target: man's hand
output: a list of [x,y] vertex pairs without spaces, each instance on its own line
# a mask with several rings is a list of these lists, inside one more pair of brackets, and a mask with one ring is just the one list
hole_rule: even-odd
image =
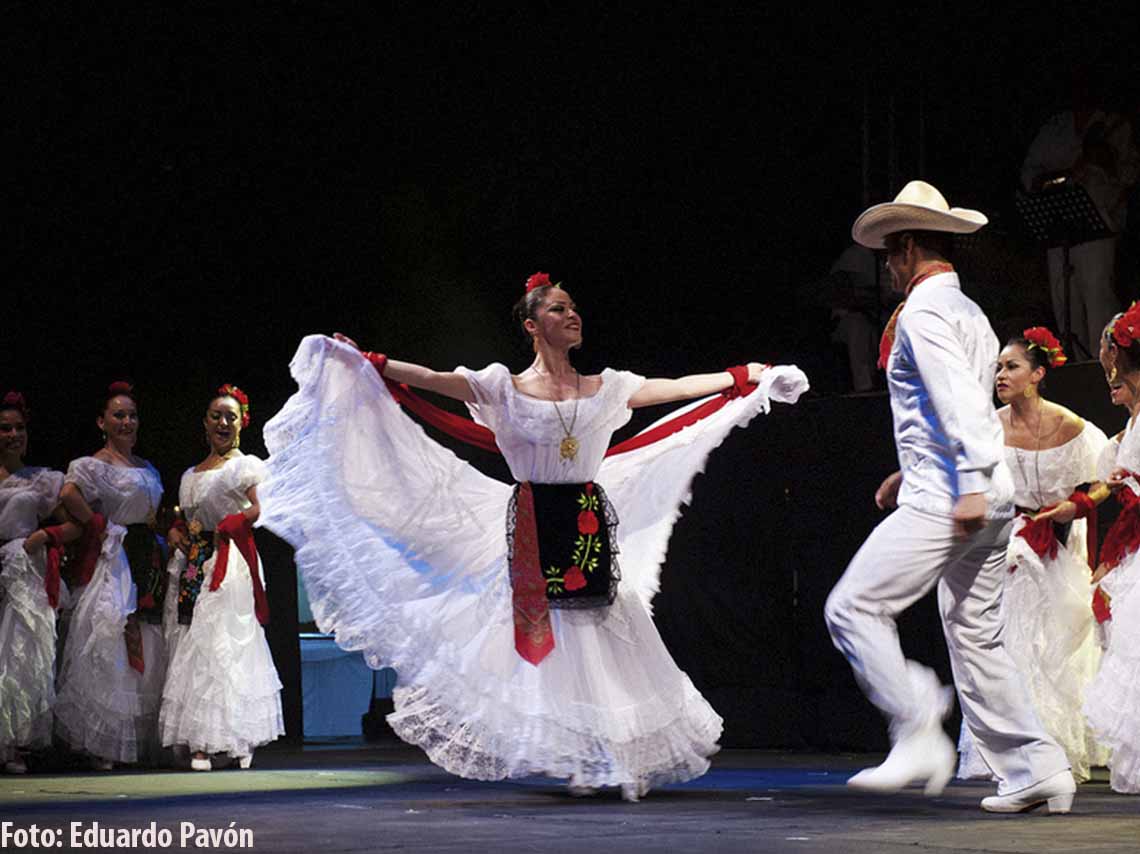
[[875,494],[875,503],[878,508],[882,510],[894,509],[897,505],[897,498],[899,490],[901,486],[902,477],[901,470],[896,472],[888,476],[880,485]]
[[987,503],[983,493],[968,493],[960,496],[953,509],[953,516],[956,535],[962,539],[970,536],[983,528],[986,524],[985,515],[987,507]]

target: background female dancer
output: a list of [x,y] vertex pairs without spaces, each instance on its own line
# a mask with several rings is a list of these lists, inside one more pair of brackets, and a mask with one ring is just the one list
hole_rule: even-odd
[[257,486],[265,477],[264,462],[239,450],[241,430],[249,424],[249,400],[238,387],[227,384],[209,401],[203,422],[210,451],[204,460],[183,474],[178,495],[182,515],[167,536],[175,551],[170,560],[166,618],[171,655],[159,719],[163,745],[192,750],[191,768],[208,772],[212,767],[209,754],[224,753],[242,768],[250,767],[254,749],[284,734],[279,681],[261,623],[268,619],[260,563],[253,543],[251,526],[260,514]]
[[1085,716],[1098,739],[1110,749],[1110,785],[1117,792],[1140,793],[1140,662],[1140,532],[1140,431],[1136,428],[1140,407],[1140,302],[1134,302],[1128,311],[1115,317],[1103,334],[1099,355],[1114,403],[1128,404],[1129,418],[1118,448],[1108,483],[1115,491],[1122,510],[1105,539],[1093,583],[1099,585],[1095,599],[1099,619],[1111,624],[1100,669],[1086,691]]
[[26,754],[31,750],[51,746],[52,710],[55,699],[56,607],[67,592],[59,578],[57,553],[54,573],[48,573],[46,546],[57,546],[80,535],[79,527],[70,522],[39,531],[39,523],[51,516],[64,517],[59,501],[64,474],[46,468],[25,466],[23,460],[27,450],[29,413],[22,395],[10,391],[0,401],[0,596],[0,760],[8,773],[26,773]]
[[[1007,552],[1007,569],[1002,605],[1005,618],[1004,643],[1025,681],[1042,725],[1066,753],[1077,781],[1089,780],[1091,765],[1103,765],[1106,755],[1092,740],[1081,711],[1085,688],[1096,672],[1100,657],[1089,596],[1090,571],[1086,519],[1079,519],[1063,526],[1046,519],[1033,523],[1033,515],[1064,500],[1079,486],[1095,482],[1098,457],[1108,441],[1100,429],[1042,395],[1048,371],[1066,362],[1059,342],[1047,329],[1036,327],[1009,341],[999,355],[995,386],[998,398],[1006,405],[997,412],[1003,428],[1006,462],[1015,482],[1014,500],[1021,513],[1015,520]],[[978,752],[968,726],[963,722],[959,746],[961,757],[957,776],[990,778],[991,772]]]
[[[70,463],[62,493],[63,504],[75,521],[87,527],[91,561],[81,561],[73,592],[74,608],[65,638],[55,717],[59,734],[74,749],[93,756],[97,768],[108,771],[114,762],[128,763],[158,759],[157,716],[167,661],[160,620],[165,592],[161,553],[154,531],[156,513],[162,496],[162,483],[156,468],[133,452],[140,428],[137,401],[133,388],[125,382],[115,382],[101,400],[95,424],[105,437],[104,446],[91,456],[78,458]],[[105,536],[100,546],[98,528],[105,519]]]
[[[372,667],[392,665],[399,673],[390,723],[400,738],[422,747],[433,761],[459,776],[488,780],[539,774],[569,780],[573,792],[620,785],[623,797],[635,801],[653,786],[700,776],[716,748],[723,722],[670,657],[649,614],[670,532],[695,475],[729,430],[768,408],[769,396],[793,402],[808,385],[799,369],[750,365],[719,373],[653,380],[609,368],[594,376],[580,376],[568,357],[583,341],[583,321],[568,293],[536,273],[515,311],[536,352],[533,363],[516,377],[502,364],[443,373],[373,355],[379,373],[351,344],[316,336],[304,339],[291,367],[301,389],[266,427],[271,476],[263,491],[263,523],[293,544],[318,625],[346,649],[361,650]],[[514,487],[486,477],[434,442],[401,411],[384,380],[422,388],[466,402],[477,422],[490,429],[518,484]],[[752,392],[665,439],[602,461],[612,434],[629,420],[631,408],[725,392]]]

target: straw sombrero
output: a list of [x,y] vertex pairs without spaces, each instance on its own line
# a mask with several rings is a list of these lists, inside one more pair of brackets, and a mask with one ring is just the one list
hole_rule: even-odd
[[933,186],[919,179],[908,183],[892,202],[872,206],[859,216],[851,229],[854,241],[870,249],[883,249],[885,236],[902,231],[922,230],[966,234],[975,232],[989,221],[980,211],[950,207],[941,193]]

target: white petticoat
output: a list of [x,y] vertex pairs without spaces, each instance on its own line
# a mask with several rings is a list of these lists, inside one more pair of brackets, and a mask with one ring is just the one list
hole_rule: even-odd
[[[280,696],[281,686],[262,627],[256,619],[249,567],[235,545],[230,547],[225,579],[215,592],[208,589],[216,560],[212,556],[203,567],[205,577],[189,626],[170,627],[171,652],[159,721],[162,743],[167,746],[187,745],[192,752],[227,753],[235,757],[250,755],[256,747],[270,742],[285,733]],[[177,551],[171,561],[170,584],[177,586],[178,574],[186,568],[186,557]]]
[[57,732],[72,748],[111,761],[129,763],[138,761],[140,750],[147,752],[145,731],[140,737],[138,721],[144,714],[142,678],[128,663],[124,633],[127,618],[136,608],[136,590],[122,543],[126,529],[116,524],[108,524],[101,551],[90,582],[73,594],[78,601],[70,621],[59,679],[55,712]]
[[261,487],[262,523],[292,543],[317,624],[347,650],[360,650],[371,667],[395,666],[399,679],[389,723],[402,738],[423,748],[434,762],[456,775],[485,780],[544,774],[591,786],[630,784],[649,786],[690,779],[707,771],[723,722],[670,657],[648,612],[672,526],[688,496],[692,479],[727,433],[768,408],[769,397],[793,402],[808,385],[797,368],[774,369],[757,392],[729,404],[713,416],[646,448],[607,459],[595,479],[605,488],[619,518],[618,541],[622,574],[617,600],[608,609],[550,610],[555,649],[535,667],[516,653],[505,539],[506,510],[511,486],[486,477],[431,440],[397,406],[372,368],[359,355],[324,338],[304,341],[291,367],[301,389],[265,428],[271,478]]
[[1108,643],[1103,655],[1099,672],[1087,688],[1084,715],[1099,740],[1111,750],[1109,762],[1112,788],[1119,792],[1140,793],[1140,583],[1140,550],[1129,555],[1102,579],[1101,586],[1110,596],[1111,619],[1106,623]]
[[[0,548],[0,695],[0,763],[16,758],[16,748],[35,749],[50,746],[54,703],[56,615],[48,600],[44,585],[44,551],[30,557],[24,550],[22,538],[10,541]],[[62,585],[61,596],[67,596],[66,586]]]
[[[1065,750],[1077,781],[1089,780],[1091,767],[1106,764],[1108,752],[1098,744],[1081,714],[1087,688],[1097,671],[1101,657],[1091,606],[1091,571],[1080,547],[1086,540],[1085,520],[1074,521],[1068,541],[1076,548],[1059,545],[1056,559],[1040,558],[1018,533],[1027,522],[1023,515],[1015,520],[1007,552],[1007,567],[1016,567],[1006,577],[1001,606],[1005,623],[1003,642],[1027,686],[1035,709],[1047,733]],[[963,723],[959,741],[960,761],[958,773],[959,778],[989,779],[992,773],[979,754],[968,727]]]

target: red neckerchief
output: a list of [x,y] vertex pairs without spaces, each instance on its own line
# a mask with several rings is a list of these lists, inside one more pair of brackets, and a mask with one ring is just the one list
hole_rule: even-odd
[[880,341],[878,367],[885,370],[891,353],[896,335],[896,327],[898,318],[910,295],[917,286],[930,277],[955,270],[949,262],[934,262],[923,272],[913,277],[906,287],[904,299],[896,308],[892,314],[884,330]]

